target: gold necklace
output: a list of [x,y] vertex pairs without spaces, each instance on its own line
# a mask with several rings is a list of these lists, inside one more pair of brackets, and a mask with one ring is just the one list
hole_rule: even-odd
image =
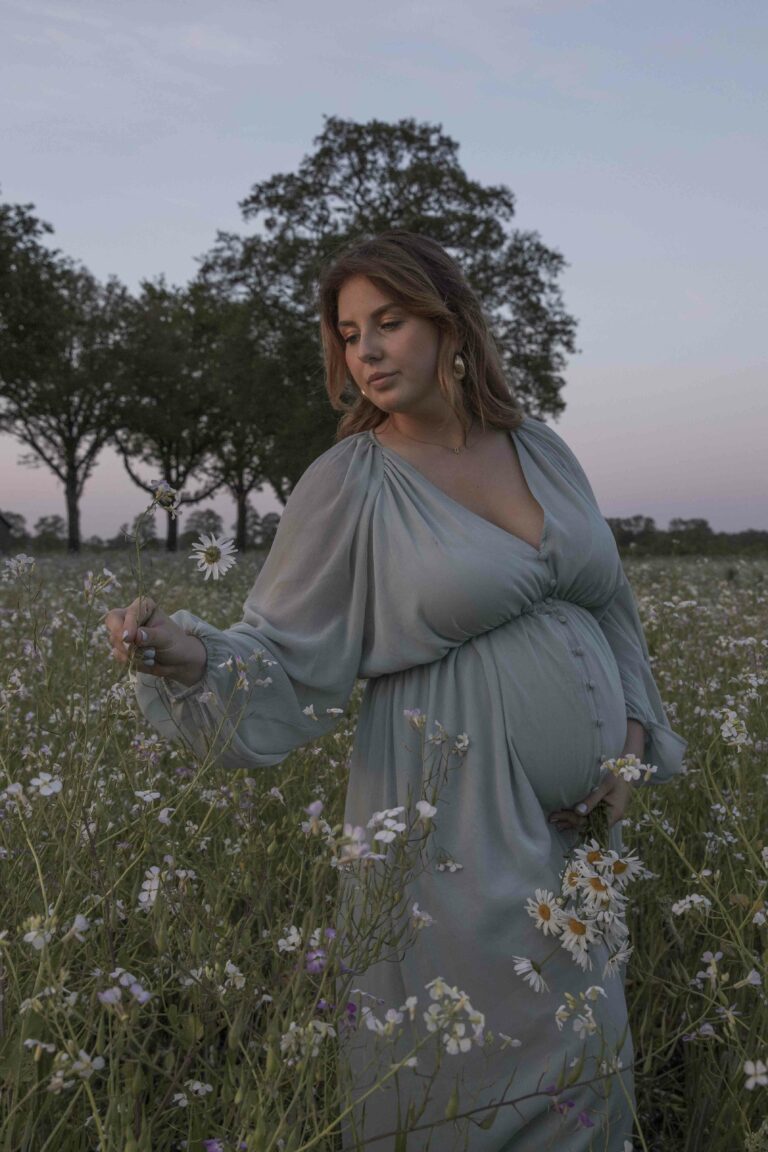
[[[462,452],[467,450],[469,446],[468,443],[458,447],[452,448],[448,446],[431,442],[424,441],[404,433],[398,429],[394,429],[398,434],[417,442],[431,446],[441,447],[454,454],[458,455]],[[474,426],[474,420],[470,425],[467,436]]]

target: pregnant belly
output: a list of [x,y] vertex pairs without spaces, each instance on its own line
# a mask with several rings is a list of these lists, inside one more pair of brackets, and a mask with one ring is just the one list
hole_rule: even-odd
[[540,804],[548,813],[556,808],[569,807],[581,800],[601,779],[600,759],[621,755],[626,735],[626,710],[618,666],[602,630],[589,611],[564,601],[554,601],[548,611],[528,613],[487,634],[498,670],[502,705],[508,738],[512,772],[524,772]]

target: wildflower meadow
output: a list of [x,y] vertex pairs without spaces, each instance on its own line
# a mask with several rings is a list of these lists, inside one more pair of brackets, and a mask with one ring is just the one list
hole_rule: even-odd
[[[472,733],[454,733],[448,716],[428,730],[415,705],[402,719],[438,764],[411,805],[372,814],[366,828],[342,825],[347,763],[354,731],[360,686],[331,734],[296,751],[277,768],[232,771],[154,733],[136,707],[130,670],[112,659],[103,615],[145,591],[169,612],[184,607],[222,628],[235,622],[259,564],[210,537],[190,557],[140,552],[0,559],[0,1152],[176,1152],[337,1152],[341,1122],[351,1109],[340,1055],[346,1038],[362,1028],[374,1034],[380,1057],[370,1091],[386,1078],[416,1076],[429,1047],[457,1064],[480,1043],[509,1047],[510,1068],[527,1057],[519,1040],[494,1033],[494,1003],[474,1003],[472,988],[450,988],[441,972],[406,1004],[366,1005],[355,997],[356,975],[380,957],[430,931],[430,911],[405,900],[408,873],[421,866],[432,833],[441,773],[459,768]],[[626,561],[670,723],[689,741],[684,775],[663,786],[631,759],[611,766],[638,781],[623,829],[625,851],[612,853],[598,815],[564,866],[561,891],[534,888],[526,905],[541,938],[541,955],[510,956],[510,980],[532,998],[547,984],[546,953],[561,946],[585,969],[598,936],[610,947],[612,972],[596,965],[588,995],[566,996],[553,1025],[587,1035],[605,980],[625,978],[635,1050],[637,1109],[634,1149],[653,1152],[757,1152],[768,1149],[768,798],[768,715],[765,704],[768,651],[768,563],[759,559],[681,558]],[[582,1072],[576,1066],[555,1085],[542,1078],[541,1090],[570,1124],[568,1088]],[[493,1109],[464,1120],[470,1152],[474,1125],[492,1127]],[[462,1121],[461,1102],[450,1099],[444,1124]],[[355,892],[353,919],[344,914],[350,884]],[[257,692],[243,669],[240,689]]]

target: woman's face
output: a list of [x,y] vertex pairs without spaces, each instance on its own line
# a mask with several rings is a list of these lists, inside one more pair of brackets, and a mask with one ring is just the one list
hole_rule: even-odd
[[[345,357],[348,370],[353,380],[371,402],[384,412],[396,412],[429,418],[440,416],[447,406],[438,385],[437,366],[440,333],[438,327],[430,320],[410,314],[363,276],[355,276],[343,284],[338,297],[339,330],[345,343]],[[377,373],[388,373],[387,378],[378,383],[370,379]]]

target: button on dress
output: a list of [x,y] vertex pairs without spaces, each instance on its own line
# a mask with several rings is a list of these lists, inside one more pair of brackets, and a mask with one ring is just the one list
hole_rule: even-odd
[[[421,797],[424,766],[420,741],[405,713],[420,708],[428,737],[440,723],[452,741],[466,733],[467,749],[447,774],[438,799],[432,840],[461,870],[438,869],[435,862],[411,881],[407,898],[433,919],[397,961],[380,961],[355,979],[358,996],[380,1016],[417,995],[421,1014],[431,1002],[424,987],[438,976],[467,994],[489,1030],[521,1044],[492,1045],[442,1059],[436,1072],[427,1057],[356,1108],[344,1132],[345,1149],[369,1144],[379,1152],[543,1152],[623,1152],[632,1132],[632,1047],[621,975],[602,977],[606,954],[595,953],[594,970],[583,972],[557,943],[537,930],[525,906],[537,888],[558,892],[564,855],[579,840],[547,823],[550,812],[580,801],[601,779],[601,760],[622,754],[628,716],[639,720],[647,732],[643,760],[657,766],[656,781],[668,780],[681,770],[686,741],[670,728],[655,681],[638,612],[614,540],[580,464],[561,437],[540,420],[526,416],[511,436],[528,487],[545,514],[538,547],[506,531],[457,502],[368,430],[343,439],[309,465],[287,501],[273,545],[245,603],[242,621],[223,631],[182,609],[172,618],[203,641],[209,658],[204,680],[190,688],[138,674],[137,702],[150,722],[170,740],[182,733],[202,755],[216,739],[225,765],[249,768],[277,765],[295,748],[333,730],[358,678],[366,681],[350,764],[344,821],[365,827],[372,814]],[[597,984],[607,993],[591,1004],[599,1032],[583,1038],[554,1020],[559,1004]],[[374,1032],[361,1026],[345,1040],[355,1099],[363,1095],[376,1052]],[[582,1080],[597,1078],[600,1061],[612,1060],[619,1071],[595,1084],[564,1090],[557,1101],[542,1091],[583,1055]],[[483,1120],[491,1103],[507,1100],[490,1127],[441,1123],[458,1073],[459,1109]],[[248,662],[256,651],[265,657],[263,678],[244,708],[231,655]],[[396,1141],[397,1122],[433,1071],[427,1106],[406,1143]],[[514,971],[515,957],[548,957],[543,972],[549,990],[537,993]],[[620,848],[620,828],[612,829],[611,843]]]

